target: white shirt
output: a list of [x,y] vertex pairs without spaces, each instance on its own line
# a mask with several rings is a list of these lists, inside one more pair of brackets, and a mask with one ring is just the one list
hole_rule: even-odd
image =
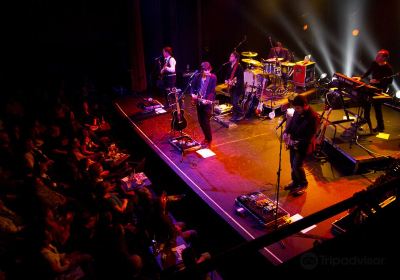
[[168,56],[165,60],[167,65],[169,61],[169,63],[170,67],[166,66],[168,67],[165,68],[167,72],[171,73],[175,73],[176,59],[175,61],[174,57]]

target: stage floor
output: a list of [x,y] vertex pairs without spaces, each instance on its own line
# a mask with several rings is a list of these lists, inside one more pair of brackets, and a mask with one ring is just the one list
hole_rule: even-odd
[[[194,152],[186,153],[183,158],[181,153],[169,143],[170,134],[171,113],[156,115],[143,115],[137,105],[143,100],[138,97],[121,97],[115,104],[120,113],[129,120],[136,131],[159,156],[163,160],[219,215],[247,240],[251,240],[268,232],[255,222],[251,217],[242,217],[235,214],[235,198],[240,195],[255,191],[264,190],[273,201],[276,194],[277,173],[279,158],[279,138],[276,128],[279,123],[280,118],[262,120],[257,118],[240,121],[238,125],[227,128],[212,120],[213,144],[211,148],[216,155],[205,159]],[[311,158],[307,163],[306,170],[309,185],[306,193],[298,197],[293,197],[286,191],[281,190],[278,204],[292,215],[299,214],[304,217],[351,196],[356,192],[367,187],[381,173],[375,172],[365,174],[345,176],[332,163]],[[284,239],[284,247],[277,243],[270,246],[260,251],[274,264],[280,264],[312,247],[316,237],[329,238],[333,237],[330,231],[332,222],[344,214],[341,214],[319,224],[307,232],[306,236],[297,235]],[[185,98],[185,116],[188,122],[185,132],[200,142],[203,138],[197,119],[196,110],[190,104],[189,98]],[[282,158],[281,187],[290,182],[290,172],[289,153],[283,147]],[[393,126],[389,122],[388,127]]]

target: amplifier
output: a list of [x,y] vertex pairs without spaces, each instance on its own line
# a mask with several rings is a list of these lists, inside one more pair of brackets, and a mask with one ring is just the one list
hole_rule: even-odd
[[315,81],[315,62],[306,62],[308,63],[301,62],[297,62],[293,69],[293,81],[296,86],[306,87],[314,83]]
[[262,191],[258,191],[236,197],[235,201],[238,206],[244,208],[248,212],[263,226],[269,228],[275,226],[275,222],[277,222],[277,226],[281,226],[289,223],[290,214],[282,208],[277,206],[276,202],[272,200],[266,195]]

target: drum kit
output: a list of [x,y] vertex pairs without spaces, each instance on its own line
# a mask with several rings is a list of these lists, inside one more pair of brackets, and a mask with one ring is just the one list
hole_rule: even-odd
[[246,92],[256,92],[261,94],[265,91],[275,95],[283,95],[288,92],[291,78],[293,74],[293,70],[295,63],[287,62],[283,62],[283,58],[277,58],[263,59],[260,61],[255,59],[259,54],[256,52],[247,51],[240,54],[245,58],[241,59],[247,66],[244,72],[244,81],[246,88],[245,87]]

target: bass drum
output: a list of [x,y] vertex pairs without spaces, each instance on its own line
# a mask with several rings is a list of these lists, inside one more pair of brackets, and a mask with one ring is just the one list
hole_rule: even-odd
[[257,69],[246,69],[244,72],[244,78],[245,90],[246,92],[250,92],[255,91],[253,90],[259,86],[257,79],[257,76],[263,73],[262,69],[261,69],[255,68]]

